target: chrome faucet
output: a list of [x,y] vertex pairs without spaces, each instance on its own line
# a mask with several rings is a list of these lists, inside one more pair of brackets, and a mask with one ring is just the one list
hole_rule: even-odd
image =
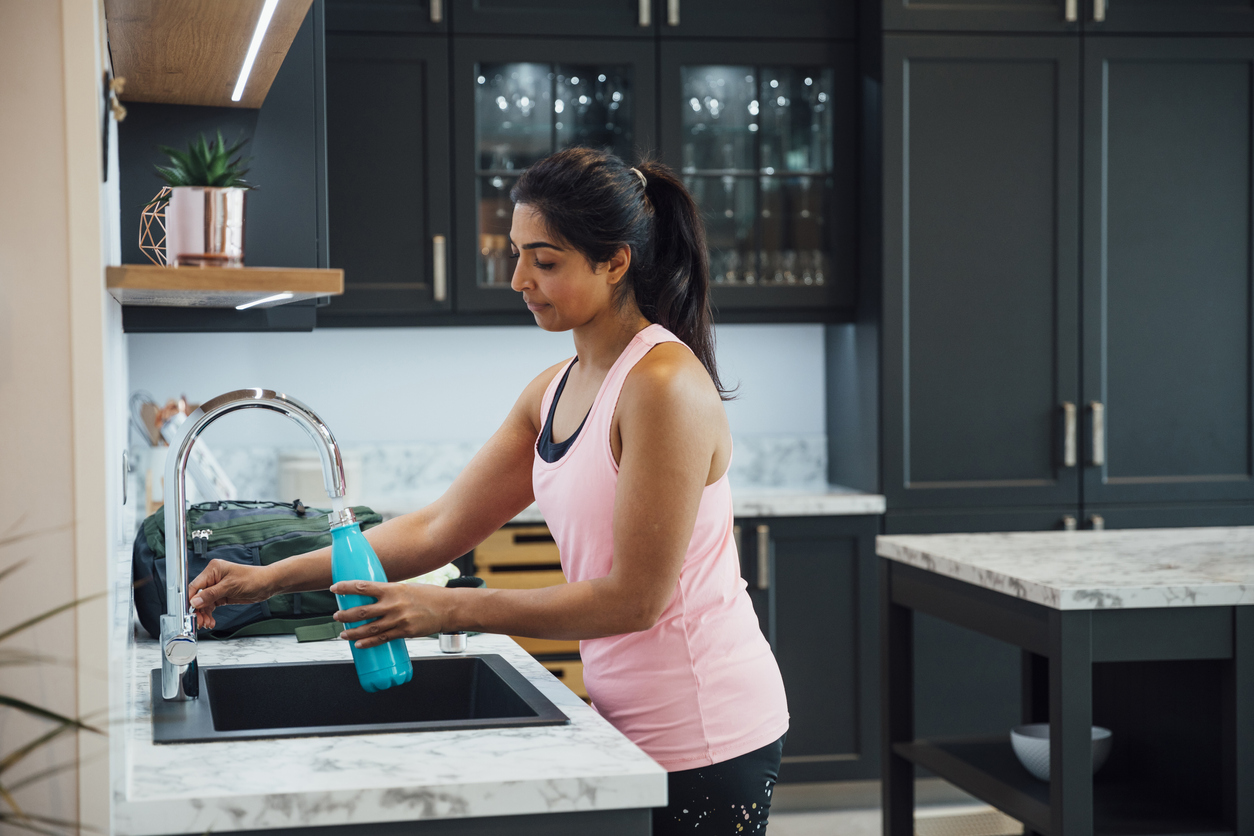
[[161,616],[162,674],[162,695],[165,700],[182,701],[197,698],[199,691],[199,675],[197,663],[196,613],[190,606],[188,593],[189,573],[186,513],[186,470],[194,443],[206,427],[222,416],[243,409],[258,408],[276,411],[296,421],[314,441],[319,450],[327,493],[333,499],[345,496],[346,489],[343,463],[339,447],[327,425],[310,409],[298,401],[283,394],[264,389],[242,389],[223,394],[203,404],[185,420],[167,456],[165,480],[166,500],[164,506],[166,544],[167,614]]

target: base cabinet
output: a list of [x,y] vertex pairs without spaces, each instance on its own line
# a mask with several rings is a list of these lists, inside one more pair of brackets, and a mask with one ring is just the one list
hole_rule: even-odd
[[742,570],[767,637],[779,663],[788,697],[790,724],[780,772],[781,783],[875,778],[878,773],[877,581],[875,571],[874,539],[879,530],[879,516],[857,517],[768,518],[740,520]]

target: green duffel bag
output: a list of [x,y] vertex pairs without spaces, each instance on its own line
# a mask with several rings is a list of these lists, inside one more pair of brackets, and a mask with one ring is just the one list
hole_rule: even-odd
[[[306,507],[299,499],[292,503],[261,501],[230,500],[196,504],[189,508],[187,519],[188,547],[190,559],[189,581],[198,576],[214,558],[247,565],[265,565],[331,545],[327,510]],[[260,603],[218,606],[213,613],[217,627],[212,631],[200,630],[201,638],[225,639],[248,636],[294,634],[302,641],[336,637],[339,629],[331,616],[338,608],[334,595],[326,590],[276,595]],[[142,626],[154,638],[160,638],[160,616],[166,613],[166,586],[164,508],[145,519],[134,542],[132,570],[136,613]],[[382,522],[382,517],[366,506],[352,508],[363,531]]]

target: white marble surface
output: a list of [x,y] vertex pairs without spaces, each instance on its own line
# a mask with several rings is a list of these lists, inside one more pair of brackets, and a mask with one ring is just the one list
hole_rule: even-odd
[[1254,605],[1254,527],[1214,527],[1102,531],[911,535],[877,537],[877,555],[1050,607],[1064,610],[1239,605]]
[[[121,836],[235,831],[305,826],[650,807],[666,804],[666,772],[505,636],[470,636],[470,653],[499,653],[572,719],[568,726],[155,745],[151,737],[149,671],[159,666],[158,642],[133,635],[129,584],[123,583],[111,602],[112,697],[111,752],[114,834]],[[200,643],[201,664],[246,664],[350,658],[349,647],[342,641],[297,644],[293,636]],[[435,639],[410,640],[411,656],[440,655]],[[123,577],[129,577],[129,551],[120,549],[116,556]]]

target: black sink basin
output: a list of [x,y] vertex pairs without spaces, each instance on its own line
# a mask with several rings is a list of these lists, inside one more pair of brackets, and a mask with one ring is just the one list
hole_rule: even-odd
[[361,689],[352,661],[200,667],[200,698],[182,702],[161,700],[160,670],[152,671],[154,742],[158,744],[290,737],[558,725],[569,723],[569,719],[499,655],[413,658],[414,676],[409,683],[371,694]]

